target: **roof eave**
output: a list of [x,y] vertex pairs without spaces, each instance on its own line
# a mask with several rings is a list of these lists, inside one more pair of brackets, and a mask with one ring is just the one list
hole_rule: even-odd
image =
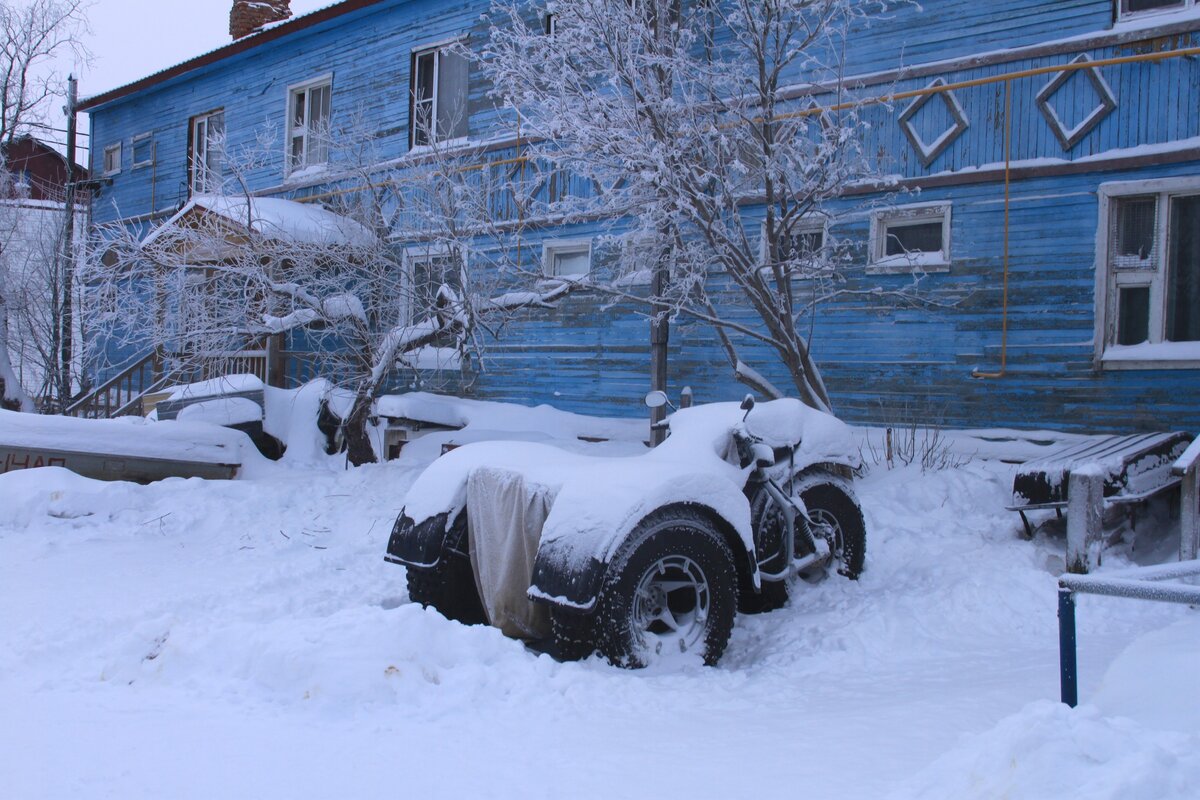
[[77,106],[78,111],[91,111],[112,102],[153,87],[177,77],[207,67],[231,57],[318,25],[349,13],[380,4],[386,0],[343,0],[345,1],[302,16],[235,41],[222,47],[136,81],[82,101]]

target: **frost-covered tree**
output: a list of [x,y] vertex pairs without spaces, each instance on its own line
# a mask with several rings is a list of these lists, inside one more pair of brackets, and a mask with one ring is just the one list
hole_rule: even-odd
[[[805,320],[829,295],[845,292],[845,259],[836,244],[811,235],[811,228],[847,184],[873,177],[873,168],[862,151],[863,122],[854,107],[824,111],[797,84],[823,85],[822,105],[840,104],[839,71],[845,28],[882,5],[864,0],[555,0],[546,7],[553,24],[544,19],[537,3],[498,0],[491,11],[491,36],[479,60],[500,102],[520,112],[522,128],[536,141],[529,152],[538,162],[574,175],[597,187],[589,196],[560,199],[543,212],[563,220],[604,218],[627,221],[634,229],[624,233],[649,245],[625,250],[636,255],[620,268],[617,280],[597,282],[592,288],[621,299],[648,304],[648,313],[662,321],[684,314],[711,324],[738,380],[771,397],[782,393],[740,356],[739,343],[752,340],[769,346],[787,372],[799,397],[816,408],[829,409],[830,400],[805,334]],[[718,294],[730,290],[755,313],[755,323],[736,322],[721,307]],[[650,292],[629,291],[631,274],[651,270]]]
[[[7,149],[17,136],[45,128],[55,99],[65,95],[63,77],[53,66],[58,59],[87,60],[88,54],[81,37],[87,31],[86,0],[6,0],[0,3],[0,149]],[[25,304],[32,302],[49,304],[51,313],[63,300],[62,293],[49,283],[35,291],[24,291],[31,270],[12,273],[14,261],[24,262],[32,247],[28,241],[14,242],[14,238],[30,235],[29,215],[21,213],[18,206],[10,204],[0,211],[0,275],[0,405],[8,409],[33,410],[34,404],[13,368],[9,326],[41,317],[47,307],[31,308]],[[0,198],[7,202],[14,198],[12,176],[0,176]],[[36,339],[34,332],[26,330],[26,341]],[[10,245],[16,244],[17,253],[8,253]],[[48,281],[61,275],[45,275]],[[52,263],[59,264],[61,259],[54,258]],[[61,237],[51,239],[61,244]]]
[[195,196],[170,222],[149,233],[117,224],[101,232],[107,244],[88,272],[89,319],[111,352],[160,348],[176,377],[207,373],[237,365],[237,352],[270,345],[272,338],[290,335],[303,342],[314,372],[354,395],[344,424],[350,460],[357,465],[375,460],[368,429],[374,401],[392,382],[396,369],[415,368],[424,348],[435,347],[477,359],[486,335],[517,310],[550,304],[572,287],[545,287],[538,292],[499,291],[496,277],[505,271],[509,225],[502,232],[493,220],[491,200],[498,190],[479,169],[465,169],[475,154],[462,151],[445,153],[432,146],[421,162],[399,171],[381,170],[370,145],[371,136],[331,135],[331,175],[347,188],[322,204],[252,197],[240,177],[243,168],[231,166],[223,194]]

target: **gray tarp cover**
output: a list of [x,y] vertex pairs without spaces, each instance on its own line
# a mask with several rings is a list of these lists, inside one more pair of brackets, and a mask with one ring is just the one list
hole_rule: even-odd
[[542,529],[554,498],[546,487],[527,483],[519,473],[499,468],[479,467],[470,473],[467,484],[467,508],[471,559],[481,599],[490,623],[508,636],[520,638],[541,638],[551,635],[548,609],[530,601],[527,595]]

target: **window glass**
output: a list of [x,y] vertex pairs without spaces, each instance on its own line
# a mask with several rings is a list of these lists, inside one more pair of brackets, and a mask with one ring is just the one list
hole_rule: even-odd
[[1119,268],[1154,268],[1150,265],[1141,263],[1150,261],[1155,245],[1157,221],[1157,196],[1125,198],[1114,201],[1114,212],[1111,249],[1114,258],[1113,265]]
[[1142,11],[1183,7],[1186,5],[1186,0],[1123,0],[1124,10],[1127,13],[1134,13]]
[[468,131],[467,120],[467,106],[469,63],[465,57],[452,50],[444,49],[415,54],[412,63],[411,108],[410,134],[412,146],[423,146],[436,142],[465,137]]
[[154,162],[154,148],[152,136],[146,135],[144,136],[136,137],[133,142],[132,156],[133,166],[138,167],[151,166]]
[[331,119],[331,86],[328,82],[292,91],[290,99],[291,111],[290,116],[288,153],[290,170],[327,163],[329,159],[329,130]]
[[456,291],[461,290],[461,276],[459,270],[459,258],[452,253],[413,257],[412,264],[413,290],[412,295],[412,319],[419,320],[429,317],[436,304],[436,297],[441,286],[445,285]]
[[104,170],[106,174],[111,174],[120,172],[121,168],[122,154],[122,145],[119,143],[108,147],[104,150]]
[[787,260],[796,258],[803,259],[810,259],[821,252],[824,242],[824,234],[822,230],[812,230],[795,233],[791,236],[782,257]]
[[943,221],[934,221],[903,225],[892,223],[888,224],[887,229],[884,255],[889,256],[913,253],[934,253],[942,251],[943,241]]
[[439,139],[453,139],[467,136],[467,117],[466,110],[468,69],[469,65],[467,59],[457,53],[444,52],[439,55],[437,98],[437,135]]
[[1118,317],[1117,344],[1124,345],[1140,344],[1149,340],[1150,286],[1137,286],[1135,287],[1120,287],[1118,301],[1119,308]]
[[1169,254],[1167,268],[1167,302],[1166,339],[1170,341],[1200,341],[1200,196],[1172,197],[1170,204]]
[[554,251],[551,256],[551,274],[555,276],[580,276],[588,274],[590,267],[590,253],[587,249],[572,251]]

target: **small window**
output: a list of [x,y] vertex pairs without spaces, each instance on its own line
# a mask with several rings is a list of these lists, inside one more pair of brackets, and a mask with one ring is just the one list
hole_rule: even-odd
[[105,175],[113,175],[121,172],[122,166],[122,143],[119,142],[104,148],[103,165]]
[[871,246],[872,250],[871,268],[878,272],[901,272],[917,269],[928,271],[948,271],[950,263],[950,205],[935,205],[903,208],[877,213],[872,218]]
[[415,52],[412,56],[410,110],[410,146],[418,147],[465,137],[468,131],[467,122],[468,60],[462,55],[448,46]]
[[329,158],[331,111],[331,79],[325,78],[289,89],[287,141],[288,149],[287,159],[289,172],[326,164]]
[[1117,0],[1118,17],[1122,19],[1140,15],[1197,7],[1197,0]]
[[198,193],[217,193],[221,187],[225,148],[225,127],[223,111],[216,111],[193,118],[191,125],[191,149],[189,164],[192,191]]
[[[1104,284],[1098,288],[1098,296],[1107,294],[1107,301],[1097,314],[1103,321],[1103,364],[1109,368],[1138,368],[1143,361],[1174,362],[1168,366],[1200,366],[1194,356],[1193,343],[1200,342],[1200,179],[1170,179],[1157,184],[1168,190],[1146,194],[1147,183],[1136,185],[1141,193],[1122,195],[1120,183],[1105,189],[1107,218],[1100,221],[1106,232],[1106,258],[1101,262]],[[1113,346],[1133,347],[1124,351]]]
[[[781,251],[778,257],[793,277],[803,277],[822,261],[825,254],[826,234],[824,219],[801,219],[791,226],[791,232],[781,244]],[[764,222],[761,234],[762,248],[761,259],[764,267],[772,267],[766,233],[766,223]]]
[[544,264],[545,274],[550,277],[560,277],[574,279],[580,279],[585,277],[591,272],[591,250],[590,241],[582,242],[556,242],[544,244]]
[[557,25],[557,15],[549,12],[544,15],[544,30],[547,35],[552,36],[556,33]]
[[154,166],[155,161],[155,147],[153,137],[151,133],[145,133],[134,137],[132,141],[132,168],[136,169]]
[[462,289],[462,272],[465,256],[461,250],[450,250],[439,247],[414,248],[406,252],[410,290],[408,294],[408,317],[410,321],[417,322],[429,318],[437,308],[438,295],[443,285],[456,293]]

